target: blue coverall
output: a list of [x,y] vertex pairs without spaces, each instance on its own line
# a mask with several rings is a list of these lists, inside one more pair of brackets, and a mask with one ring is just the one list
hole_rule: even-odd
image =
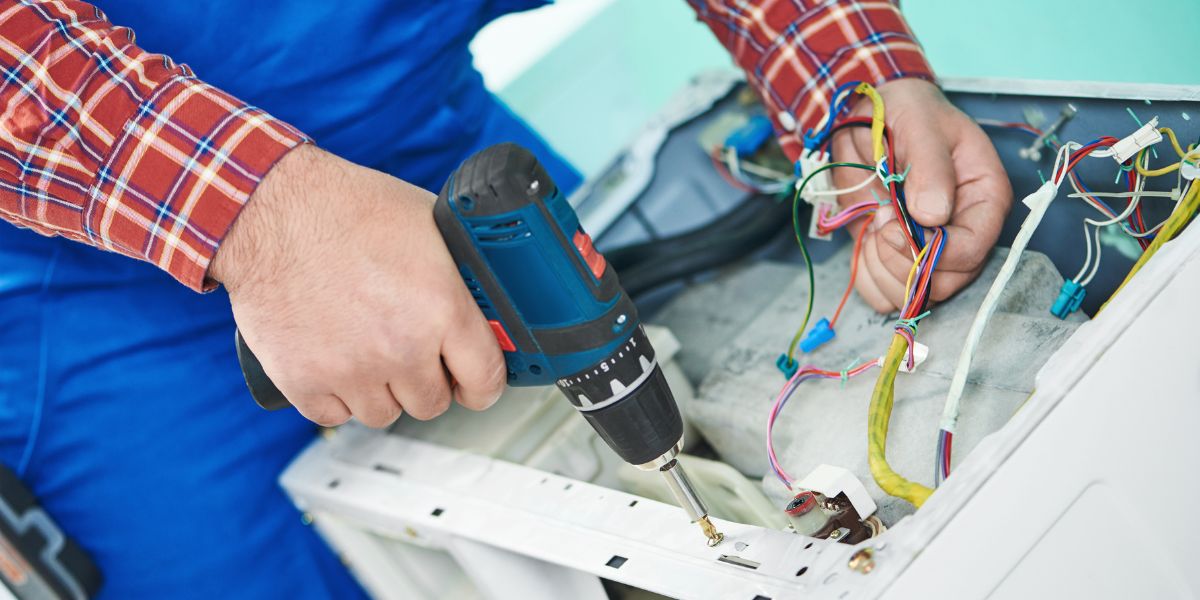
[[[106,578],[101,599],[318,599],[363,597],[364,593],[279,489],[276,476],[312,438],[316,428],[293,410],[269,413],[255,406],[245,387],[233,347],[234,320],[224,291],[198,295],[153,266],[92,247],[0,224],[0,459],[30,485],[50,514],[96,559]],[[533,150],[566,192],[577,186],[581,177],[483,87],[466,45],[483,25],[500,14],[544,4],[541,0],[355,0],[348,2],[284,2],[280,0],[208,0],[200,2],[149,0],[98,0],[113,24],[134,28],[139,46],[191,65],[198,77],[300,128],[327,150],[437,192],[451,170],[475,150],[500,141],[514,141]]]

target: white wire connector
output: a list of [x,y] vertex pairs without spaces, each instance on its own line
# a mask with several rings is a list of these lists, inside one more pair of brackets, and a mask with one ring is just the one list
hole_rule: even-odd
[[[836,213],[838,208],[836,196],[828,195],[822,193],[832,190],[831,170],[825,170],[811,177],[803,189],[801,197],[813,207],[808,236],[812,239],[828,240],[832,239],[832,232],[825,235],[819,235],[817,226],[820,215]],[[802,177],[797,179],[796,186],[800,186],[808,175],[827,165],[830,159],[829,154],[818,150],[805,149],[801,153],[799,161]]]
[[1121,164],[1140,151],[1163,140],[1162,134],[1158,130],[1158,120],[1157,115],[1132,134],[1122,139],[1112,146],[1112,156],[1117,163]]
[[[817,150],[803,149],[799,159],[801,177],[797,178],[795,185],[799,187],[809,175],[829,164],[830,157],[829,153]],[[819,195],[813,195],[814,192],[826,192],[832,189],[831,170],[825,170],[811,177],[805,185],[801,197],[811,205]]]

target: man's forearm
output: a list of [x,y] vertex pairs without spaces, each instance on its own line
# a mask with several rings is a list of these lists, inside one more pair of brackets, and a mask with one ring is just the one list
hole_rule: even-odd
[[263,176],[284,153],[307,139],[294,128],[196,79],[187,67],[136,47],[132,31],[112,25],[97,8],[82,2],[43,2],[0,0],[0,66],[6,76],[0,90],[0,192],[0,218],[47,235],[61,235],[152,262],[193,289],[204,289],[207,268],[224,235]]
[[789,0],[688,0],[701,20],[707,24],[745,72],[748,80],[759,93],[780,135],[779,140],[786,154],[795,162],[803,146],[802,134],[816,124],[827,110],[834,90],[842,83],[859,80],[877,85],[889,80],[904,77],[916,77],[933,81],[934,75],[913,35],[895,4],[886,0],[843,1]]

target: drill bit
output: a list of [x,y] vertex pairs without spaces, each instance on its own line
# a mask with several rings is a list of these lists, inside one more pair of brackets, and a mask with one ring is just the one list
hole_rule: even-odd
[[724,537],[723,534],[719,533],[708,517],[708,513],[706,505],[696,492],[682,467],[677,460],[672,459],[660,469],[675,497],[691,518],[693,522],[699,523],[705,535],[708,539],[708,546],[713,547],[720,544]]

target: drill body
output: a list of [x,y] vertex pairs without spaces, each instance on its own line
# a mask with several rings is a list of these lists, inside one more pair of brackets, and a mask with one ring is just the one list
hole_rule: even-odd
[[514,144],[499,144],[471,156],[447,181],[434,208],[435,220],[464,281],[496,335],[505,353],[509,386],[557,385],[620,457],[634,465],[647,465],[668,454],[672,458],[683,437],[683,422],[631,300],[619,284],[616,273],[596,250],[569,203],[530,152]]

